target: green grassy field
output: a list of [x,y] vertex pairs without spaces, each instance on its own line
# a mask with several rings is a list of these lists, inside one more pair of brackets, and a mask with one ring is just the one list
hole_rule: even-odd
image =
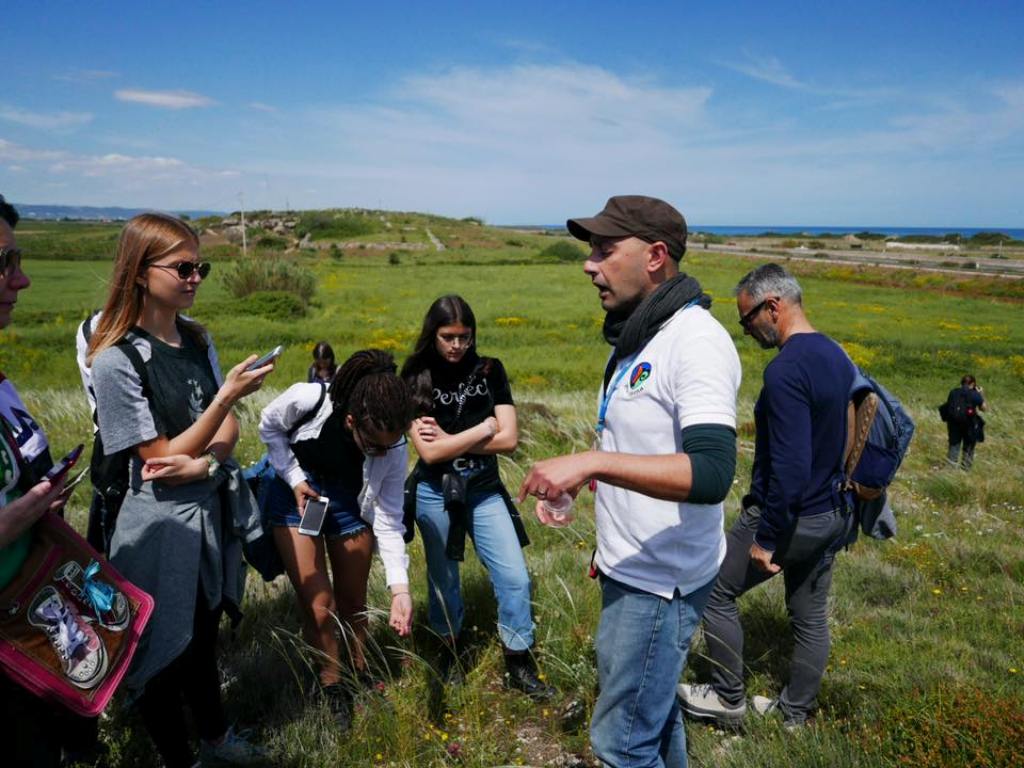
[[[1019,302],[984,298],[984,281],[961,289],[890,279],[889,274],[796,264],[811,322],[840,341],[854,358],[906,402],[919,427],[910,454],[891,492],[901,531],[889,542],[862,541],[838,559],[832,601],[832,653],[814,726],[792,734],[769,722],[753,722],[736,734],[688,725],[692,764],[715,766],[1015,765],[1024,762],[1024,486],[1019,468],[1024,464],[1024,341]],[[425,627],[425,573],[419,539],[411,547],[417,630],[408,642],[393,638],[378,610],[372,619],[373,667],[388,683],[386,695],[364,699],[351,735],[334,736],[324,713],[304,701],[309,678],[290,586],[251,582],[246,619],[235,637],[223,636],[229,711],[289,766],[591,765],[586,725],[597,687],[592,638],[599,610],[599,588],[584,575],[594,538],[591,496],[583,494],[574,526],[554,531],[527,520],[533,543],[525,552],[534,582],[541,666],[561,697],[544,708],[502,690],[494,601],[485,573],[470,555],[463,572],[471,662],[465,686],[442,692],[430,669],[431,638]],[[534,256],[549,239],[439,221],[430,229],[455,249],[402,255],[401,265],[390,265],[385,254],[299,259],[318,275],[318,293],[306,318],[283,321],[243,315],[213,274],[204,284],[192,314],[212,330],[224,366],[283,342],[287,349],[267,389],[239,408],[245,426],[238,454],[247,461],[260,454],[254,426],[260,405],[305,373],[313,343],[327,338],[340,356],[368,345],[389,349],[401,360],[410,348],[426,308],[442,292],[461,292],[478,314],[480,352],[501,357],[511,376],[523,428],[520,450],[501,464],[509,487],[515,486],[532,460],[589,445],[597,382],[608,350],[599,333],[603,314],[580,264],[540,263]],[[12,327],[0,334],[0,360],[60,453],[91,434],[74,360],[73,329],[103,297],[110,264],[97,261],[33,261],[27,235],[25,267],[34,284],[19,300]],[[736,515],[752,459],[752,406],[769,353],[741,335],[730,288],[757,262],[699,251],[683,263],[717,299],[712,310],[733,335],[743,363],[738,476],[726,507],[729,522]],[[751,594],[741,604],[746,633],[749,692],[778,693],[790,644],[780,582]],[[935,409],[964,371],[976,374],[990,404],[986,438],[970,475],[944,468],[945,430]],[[102,728],[118,766],[148,765],[153,749],[130,713],[115,706]],[[370,604],[387,607],[382,570],[374,566]],[[708,667],[697,639],[686,677],[702,676]],[[83,524],[87,494],[79,491],[72,503],[72,519]],[[578,701],[583,716],[561,719],[563,709]]]

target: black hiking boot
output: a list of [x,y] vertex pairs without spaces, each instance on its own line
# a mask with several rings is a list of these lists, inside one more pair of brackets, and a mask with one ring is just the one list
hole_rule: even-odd
[[321,693],[324,702],[327,706],[340,733],[345,734],[351,729],[353,714],[353,698],[351,693],[341,682],[322,686]]
[[442,684],[446,686],[459,686],[465,682],[465,678],[458,639],[450,637],[444,637],[441,642],[440,646],[438,671]]
[[506,669],[505,684],[507,688],[521,691],[535,701],[547,701],[554,697],[556,692],[554,688],[546,684],[538,675],[533,657],[529,651],[515,652],[506,651],[505,658]]

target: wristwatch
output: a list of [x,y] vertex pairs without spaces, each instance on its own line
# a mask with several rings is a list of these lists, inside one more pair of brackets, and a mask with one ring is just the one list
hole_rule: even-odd
[[209,451],[204,455],[209,464],[207,474],[208,478],[213,478],[220,466],[220,463],[212,451]]

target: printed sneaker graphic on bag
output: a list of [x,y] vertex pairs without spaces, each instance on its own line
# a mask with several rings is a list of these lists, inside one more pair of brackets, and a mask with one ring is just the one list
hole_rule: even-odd
[[37,594],[29,607],[28,620],[34,626],[45,632],[53,649],[61,663],[64,674],[72,684],[83,689],[93,688],[102,681],[107,671],[108,658],[105,646],[96,632],[79,614],[73,604],[65,600],[55,587],[48,585]]
[[83,619],[90,622],[95,620],[103,627],[111,631],[120,632],[127,628],[130,618],[130,609],[128,601],[122,593],[111,586],[94,578],[99,572],[99,565],[94,560],[84,572],[79,563],[75,561],[69,561],[60,567],[54,574],[53,580],[67,597],[71,598]]

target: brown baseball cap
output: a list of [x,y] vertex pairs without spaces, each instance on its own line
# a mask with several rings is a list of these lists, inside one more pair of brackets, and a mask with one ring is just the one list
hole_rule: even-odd
[[681,260],[686,250],[687,226],[683,215],[667,202],[656,198],[637,195],[622,195],[609,198],[603,210],[593,217],[567,220],[567,228],[574,237],[588,243],[592,235],[615,238],[633,236],[650,243],[659,241],[664,242],[671,257],[677,261]]

